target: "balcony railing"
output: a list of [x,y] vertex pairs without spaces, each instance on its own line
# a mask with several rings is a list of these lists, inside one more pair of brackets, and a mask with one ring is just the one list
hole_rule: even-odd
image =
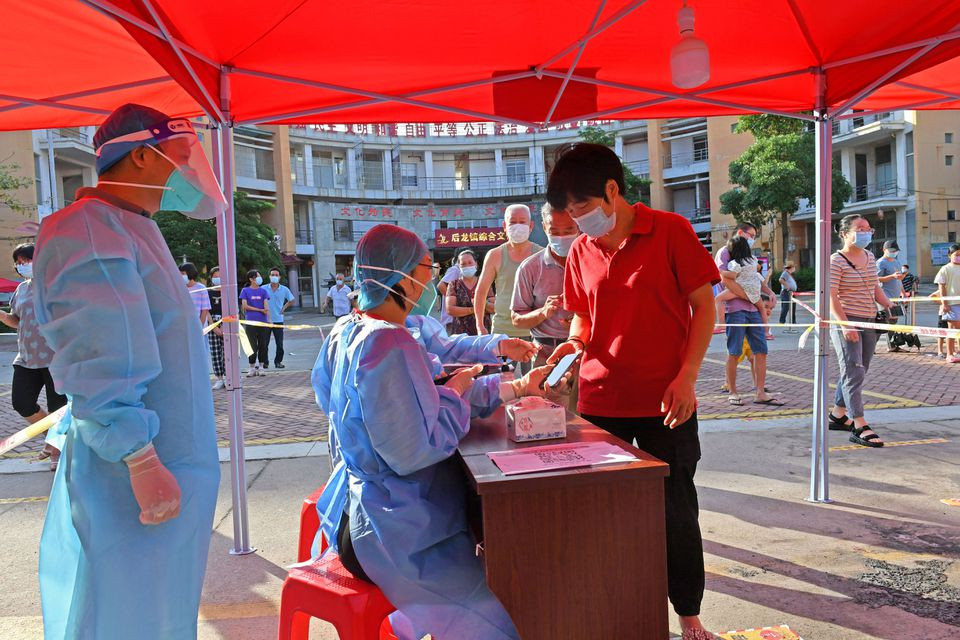
[[295,240],[296,244],[314,244],[314,234],[313,230],[295,229]]
[[649,160],[636,160],[632,161],[627,161],[622,164],[631,170],[634,174],[644,176],[649,175],[650,169]]
[[687,166],[699,162],[706,162],[709,158],[709,152],[708,148],[702,148],[687,153],[667,155],[663,156],[664,168],[671,168]]
[[864,184],[855,186],[851,202],[860,202],[876,198],[889,197],[897,197],[899,194],[899,190],[895,180],[881,183],[869,184]]
[[705,223],[711,222],[711,209],[708,207],[699,207],[697,208],[684,210],[675,212],[687,218],[692,224]]

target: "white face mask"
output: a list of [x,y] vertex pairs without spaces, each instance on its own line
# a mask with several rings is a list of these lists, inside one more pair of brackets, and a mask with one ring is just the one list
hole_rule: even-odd
[[187,283],[189,283],[189,277],[185,274],[181,274],[184,282]]
[[616,221],[616,209],[611,215],[607,216],[602,207],[598,205],[594,210],[579,217],[574,219],[574,221],[583,233],[592,238],[599,238],[605,236],[614,228]]
[[525,242],[528,240],[531,230],[529,224],[510,224],[506,230],[507,236],[510,242],[517,244]]
[[461,267],[461,276],[467,278],[471,278],[475,276],[477,271],[477,266],[470,266],[468,267]]

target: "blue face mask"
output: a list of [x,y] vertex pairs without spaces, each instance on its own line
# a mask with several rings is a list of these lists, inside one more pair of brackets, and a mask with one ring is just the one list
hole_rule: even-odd
[[615,209],[611,215],[606,215],[602,208],[599,206],[590,212],[577,218],[574,220],[582,232],[593,238],[599,238],[608,234],[615,227],[616,215]]
[[31,279],[33,274],[32,267],[32,263],[27,263],[23,264],[20,264],[15,267],[17,271],[23,278],[27,279]]
[[575,235],[569,235],[567,236],[551,236],[549,239],[549,244],[552,251],[558,256],[565,257],[568,255],[573,243],[577,236]]
[[419,299],[410,312],[410,315],[421,315],[426,316],[430,314],[438,298],[438,293],[436,288],[432,281],[424,284],[424,289]]
[[749,247],[751,248],[753,247],[755,242],[755,238],[750,236],[741,234],[741,238],[742,237],[746,240]]
[[203,193],[189,182],[185,178],[179,169],[175,168],[166,181],[160,204],[160,210],[188,213],[194,211],[203,199]]
[[855,245],[861,248],[865,248],[869,246],[873,239],[873,234],[870,232],[857,231],[856,234],[856,238],[854,242]]
[[475,276],[477,271],[477,266],[471,266],[469,267],[461,267],[461,273],[462,277],[471,278]]
[[220,286],[222,280],[218,277],[213,277],[211,280],[213,285],[216,286]]
[[259,275],[257,276],[256,276],[254,281],[258,286],[261,285],[262,285],[263,281],[262,277]]

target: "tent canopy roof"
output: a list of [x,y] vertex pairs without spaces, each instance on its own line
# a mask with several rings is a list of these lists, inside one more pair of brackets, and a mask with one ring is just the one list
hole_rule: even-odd
[[[680,39],[676,20],[680,0],[476,0],[464,8],[442,0],[355,0],[347,4],[316,0],[231,0],[33,0],[4,7],[5,37],[0,45],[6,67],[0,82],[0,129],[20,129],[97,124],[114,106],[133,100],[176,115],[223,117],[221,91],[223,71],[230,77],[230,116],[237,123],[408,122],[498,120],[530,124],[588,119],[728,115],[759,111],[799,113],[817,108],[890,108],[921,102],[923,108],[951,108],[960,99],[942,94],[944,86],[960,84],[947,61],[960,54],[960,2],[905,3],[900,0],[874,0],[866,10],[862,2],[850,0],[688,0],[696,15],[696,35],[709,45],[711,77],[704,86],[685,92],[671,85],[669,51]],[[874,87],[900,80],[872,98],[861,100]],[[555,100],[569,72],[570,78],[560,101]],[[916,87],[935,86],[940,93]]]

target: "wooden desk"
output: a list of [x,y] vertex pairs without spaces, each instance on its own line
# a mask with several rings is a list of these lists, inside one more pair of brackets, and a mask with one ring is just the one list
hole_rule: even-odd
[[[663,478],[669,474],[669,466],[572,414],[568,414],[568,438],[518,444],[507,439],[505,415],[502,409],[489,418],[475,421],[459,450],[473,494],[475,533],[483,542],[488,583],[513,618],[523,640],[663,640],[668,634],[666,558]],[[640,458],[636,462],[505,477],[487,456],[486,452],[585,440],[610,440]]]

